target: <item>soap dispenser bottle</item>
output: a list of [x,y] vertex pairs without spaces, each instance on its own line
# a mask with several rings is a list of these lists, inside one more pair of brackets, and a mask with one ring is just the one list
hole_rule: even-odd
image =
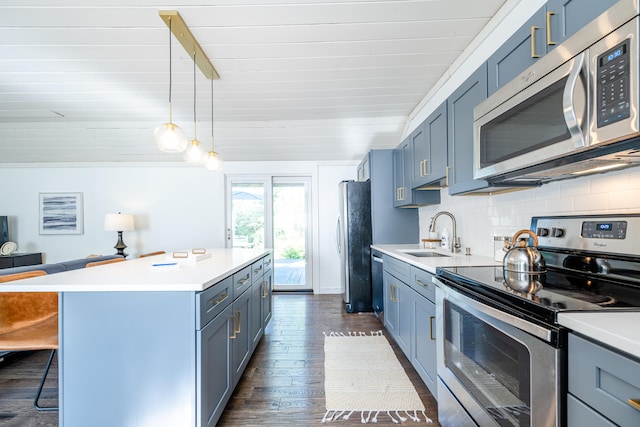
[[450,245],[449,238],[449,234],[446,228],[444,228],[441,235],[441,248],[447,250],[449,250],[449,243]]

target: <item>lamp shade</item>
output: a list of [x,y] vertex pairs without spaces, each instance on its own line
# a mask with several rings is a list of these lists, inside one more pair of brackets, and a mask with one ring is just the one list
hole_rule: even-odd
[[134,224],[134,219],[133,215],[129,214],[123,214],[120,213],[116,214],[106,214],[105,216],[104,227],[105,231],[131,231],[135,229]]

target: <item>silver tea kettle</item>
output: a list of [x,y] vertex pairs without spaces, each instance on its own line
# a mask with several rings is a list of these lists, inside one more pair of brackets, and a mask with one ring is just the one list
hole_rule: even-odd
[[[543,257],[537,248],[538,242],[538,236],[532,231],[525,229],[519,231],[513,236],[510,249],[506,254],[503,260],[503,269],[510,272],[530,274],[540,274],[546,272],[546,264]],[[524,246],[527,244],[523,241],[518,243],[518,237],[522,234],[528,234],[533,240],[534,246]]]

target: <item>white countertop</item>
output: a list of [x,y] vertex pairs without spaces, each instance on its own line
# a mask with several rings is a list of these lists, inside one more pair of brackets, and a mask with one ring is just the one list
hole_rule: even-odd
[[502,263],[496,261],[491,257],[476,255],[465,255],[463,252],[459,253],[453,253],[439,249],[434,249],[433,251],[447,256],[429,257],[417,257],[410,255],[402,251],[413,250],[430,250],[425,248],[418,244],[405,244],[403,245],[372,245],[372,248],[377,250],[383,253],[413,265],[429,272],[435,274],[437,267],[452,267],[475,266],[486,266],[499,265]]
[[558,314],[558,323],[593,340],[606,344],[612,347],[636,357],[640,358],[640,326],[640,312],[571,312]]
[[196,262],[164,267],[155,267],[151,264],[174,262],[169,255],[160,255],[136,259],[89,268],[84,268],[6,283],[0,285],[0,292],[93,292],[118,291],[201,291],[267,255],[271,250],[257,249],[207,249],[207,253],[211,253],[211,257]]

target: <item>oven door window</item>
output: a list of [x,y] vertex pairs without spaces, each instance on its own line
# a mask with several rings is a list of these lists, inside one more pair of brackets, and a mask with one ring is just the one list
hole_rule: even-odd
[[444,364],[457,378],[470,394],[500,426],[530,426],[531,357],[527,348],[521,343],[481,320],[446,299],[443,306],[444,322]]

